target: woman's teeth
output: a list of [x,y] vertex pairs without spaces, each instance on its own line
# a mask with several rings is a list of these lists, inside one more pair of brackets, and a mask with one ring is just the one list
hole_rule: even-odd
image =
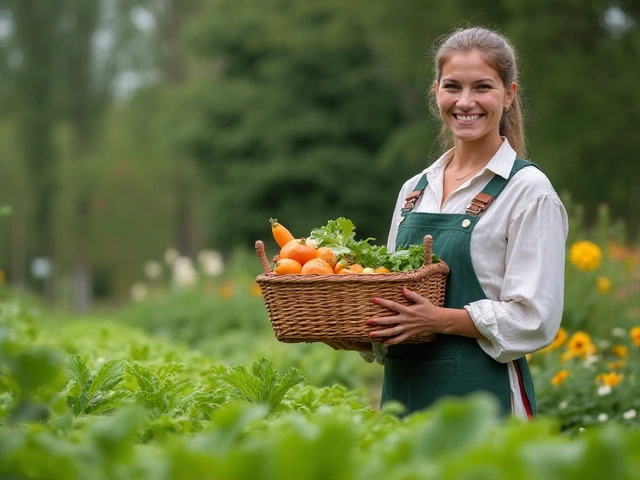
[[472,115],[463,115],[457,114],[456,117],[458,120],[466,122],[473,121],[478,119],[482,116],[478,114]]

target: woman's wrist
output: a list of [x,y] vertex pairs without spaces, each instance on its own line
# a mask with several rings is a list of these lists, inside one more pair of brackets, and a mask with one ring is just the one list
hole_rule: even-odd
[[441,330],[440,333],[444,334],[464,336],[479,339],[485,338],[477,328],[468,311],[463,308],[459,309],[453,308],[442,308],[442,314]]

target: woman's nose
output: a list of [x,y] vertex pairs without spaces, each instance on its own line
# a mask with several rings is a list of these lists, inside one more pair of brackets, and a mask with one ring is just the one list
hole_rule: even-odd
[[474,107],[475,101],[473,95],[471,91],[464,88],[461,92],[459,97],[456,103],[459,108],[464,109],[469,109]]

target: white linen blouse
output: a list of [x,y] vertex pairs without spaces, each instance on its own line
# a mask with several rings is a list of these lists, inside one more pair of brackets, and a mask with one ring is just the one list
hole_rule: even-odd
[[[559,329],[563,310],[565,253],[568,225],[567,212],[549,180],[537,167],[526,167],[517,172],[487,210],[483,213],[472,234],[470,247],[473,267],[487,298],[465,306],[478,330],[486,338],[478,340],[479,345],[489,356],[502,363],[507,363],[512,389],[513,411],[516,416],[526,419],[513,360],[543,348],[552,342]],[[502,145],[485,167],[460,186],[442,203],[444,170],[453,154],[453,149],[447,152],[430,166],[404,183],[399,193],[393,214],[387,247],[393,252],[405,197],[413,190],[422,175],[427,174],[428,185],[412,211],[451,214],[463,214],[475,195],[481,192],[495,174],[507,178],[516,159],[516,153],[505,138]]]

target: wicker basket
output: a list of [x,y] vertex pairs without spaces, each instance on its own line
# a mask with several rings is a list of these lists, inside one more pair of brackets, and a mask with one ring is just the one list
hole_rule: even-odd
[[[403,285],[424,296],[437,306],[443,306],[444,302],[446,278],[450,270],[444,261],[432,263],[432,237],[428,234],[424,239],[425,260],[421,267],[410,272],[382,274],[320,275],[308,274],[275,275],[267,259],[263,242],[258,240],[255,246],[265,272],[255,278],[261,289],[264,301],[276,338],[284,343],[333,341],[360,342],[371,342],[368,333],[381,327],[369,327],[364,323],[368,318],[392,315],[394,313],[370,301],[375,297],[384,298],[405,304],[411,303],[401,292]],[[408,338],[407,343],[423,343],[434,339],[430,336]]]

